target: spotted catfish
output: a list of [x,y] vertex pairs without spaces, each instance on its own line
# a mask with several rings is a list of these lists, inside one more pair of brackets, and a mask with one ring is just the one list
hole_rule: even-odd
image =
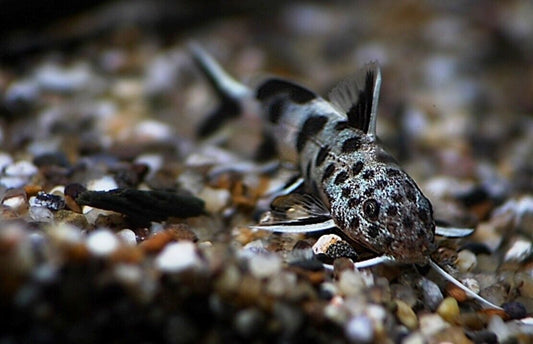
[[355,263],[356,267],[365,267],[381,263],[429,264],[439,273],[473,297],[490,307],[499,308],[470,291],[433,261],[429,256],[436,250],[435,234],[451,237],[459,237],[471,234],[471,229],[436,227],[431,204],[413,180],[381,146],[376,137],[377,108],[381,82],[381,73],[377,63],[371,63],[353,77],[342,82],[331,91],[328,101],[308,89],[283,79],[269,78],[259,84],[255,92],[243,92],[244,86],[231,79],[199,46],[193,46],[193,53],[198,64],[224,99],[236,101],[244,94],[252,95],[259,102],[263,115],[281,155],[297,164],[302,175],[288,190],[303,186],[307,193],[289,193],[281,195],[272,202],[271,209],[255,228],[280,232],[308,232],[338,229],[356,244],[374,252],[378,257]]

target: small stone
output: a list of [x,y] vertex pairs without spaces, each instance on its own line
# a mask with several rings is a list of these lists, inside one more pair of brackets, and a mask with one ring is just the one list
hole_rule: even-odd
[[525,306],[522,304],[518,302],[507,302],[502,305],[502,307],[507,314],[509,315],[510,319],[521,319],[526,317],[528,313]]
[[372,320],[365,316],[355,316],[350,319],[346,324],[344,328],[345,334],[348,339],[349,340],[356,343],[371,343],[374,339],[374,330]]
[[30,198],[30,205],[32,206],[45,207],[51,210],[56,211],[65,208],[65,202],[62,197],[52,194],[46,193],[41,191],[35,196]]
[[512,334],[510,330],[502,318],[498,316],[492,316],[489,321],[487,328],[487,329],[495,334],[498,338],[498,342],[501,343],[505,342],[510,338]]
[[446,322],[437,314],[422,314],[419,319],[420,325],[420,330],[425,337],[428,338],[441,331],[451,326]]
[[100,178],[92,180],[87,183],[87,189],[93,191],[107,191],[115,189],[119,188],[118,187],[118,185],[112,176],[104,176]]
[[470,251],[468,250],[462,250],[458,252],[456,261],[455,263],[460,272],[467,272],[471,271],[475,266],[476,268],[477,262],[476,255]]
[[272,277],[280,272],[282,267],[282,260],[278,255],[274,254],[259,254],[252,257],[251,258],[248,263],[251,274],[255,277],[260,279]]
[[37,206],[34,206],[30,207],[29,212],[30,216],[33,221],[47,223],[53,222],[54,218],[53,214],[48,208],[44,207]]
[[134,232],[130,229],[121,229],[117,234],[117,236],[121,239],[124,244],[131,246],[135,246],[137,243],[136,236]]
[[130,264],[116,264],[113,268],[114,275],[118,280],[126,285],[132,286],[137,285],[141,283],[143,277],[143,273],[140,267],[136,265]]
[[249,308],[240,311],[235,315],[234,325],[238,333],[244,337],[248,338],[259,332],[263,326],[264,321],[264,317],[262,313],[258,310],[253,308]]
[[206,187],[199,193],[198,197],[204,200],[206,209],[210,213],[218,213],[224,209],[228,205],[231,198],[231,195],[229,191],[224,189],[217,189]]
[[37,167],[32,163],[28,161],[22,160],[6,166],[4,171],[5,175],[10,176],[26,177],[30,177],[37,173],[38,171]]
[[418,285],[422,292],[424,303],[430,310],[436,310],[438,306],[439,306],[443,299],[443,295],[436,283],[424,277],[423,277],[418,281]]
[[23,189],[17,189],[11,189],[7,191],[4,195],[2,199],[2,205],[9,207],[15,210],[20,210],[27,207],[27,198],[26,194]]
[[516,261],[521,262],[528,258],[533,252],[533,245],[531,241],[527,239],[523,238],[517,238],[511,245],[505,254],[504,259],[506,261]]
[[156,258],[155,263],[158,269],[164,272],[180,272],[187,269],[199,267],[201,265],[201,261],[196,251],[196,246],[191,242],[183,241],[168,244]]
[[397,307],[396,312],[396,316],[401,323],[411,330],[417,329],[418,324],[418,320],[416,315],[412,308],[404,302],[400,300],[395,300],[396,305]]
[[59,242],[74,244],[81,243],[84,237],[82,233],[80,228],[77,227],[70,224],[64,223],[60,223],[59,225],[51,226],[49,230],[49,234],[51,238]]
[[498,344],[498,339],[495,333],[492,332],[487,330],[481,330],[479,331],[468,331],[466,332],[466,336],[475,343],[492,344]]
[[341,272],[338,284],[339,290],[342,293],[346,296],[354,296],[360,294],[362,290],[365,286],[361,273],[357,270],[345,270]]
[[445,320],[449,323],[453,324],[456,323],[460,313],[459,307],[457,301],[452,297],[446,297],[441,303],[437,309],[437,313]]
[[97,256],[107,256],[114,252],[119,246],[119,242],[117,238],[114,233],[107,229],[98,229],[93,231],[88,235],[87,240],[87,247],[91,253]]

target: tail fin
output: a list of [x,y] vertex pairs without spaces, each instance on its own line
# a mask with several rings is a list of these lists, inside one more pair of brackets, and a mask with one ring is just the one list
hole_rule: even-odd
[[220,105],[201,123],[196,134],[200,137],[207,137],[213,133],[230,119],[238,117],[241,112],[241,104],[240,100],[244,97],[252,95],[250,89],[237,81],[224,71],[220,65],[197,43],[190,43],[189,47],[194,61],[198,67],[205,76],[220,99]]

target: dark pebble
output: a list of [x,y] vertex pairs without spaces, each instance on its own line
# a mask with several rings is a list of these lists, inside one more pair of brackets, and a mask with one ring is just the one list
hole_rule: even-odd
[[50,194],[40,191],[36,196],[34,204],[37,206],[45,207],[51,210],[57,211],[58,210],[65,208],[65,202],[61,196]]
[[520,319],[524,318],[528,315],[527,311],[525,307],[522,303],[518,302],[510,302],[502,304],[502,307],[506,313],[510,316],[510,319]]
[[482,330],[480,331],[465,331],[466,336],[470,339],[476,344],[497,344],[498,342],[498,338],[496,334],[490,331],[486,330]]
[[46,153],[38,156],[34,158],[33,162],[37,167],[50,166],[58,166],[67,168],[71,165],[65,153],[61,152],[52,152],[50,153]]

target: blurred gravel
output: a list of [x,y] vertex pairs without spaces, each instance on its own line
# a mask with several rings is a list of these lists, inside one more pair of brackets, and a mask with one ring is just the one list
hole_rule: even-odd
[[[26,27],[19,7],[13,7],[13,16],[0,41],[0,309],[8,317],[0,323],[0,343],[189,342],[467,343],[498,342],[530,343],[533,336],[533,3],[518,0],[501,2],[462,1],[450,2],[274,2],[268,6],[260,2],[215,1],[211,4],[167,1],[101,2],[92,7],[73,7],[63,12],[50,10],[45,18]],[[350,258],[335,258],[333,273],[320,268],[317,235],[279,235],[249,229],[264,208],[261,197],[291,176],[291,169],[274,163],[259,164],[252,159],[261,125],[239,120],[229,124],[215,137],[201,141],[194,136],[199,125],[217,104],[216,97],[195,69],[185,46],[193,40],[203,45],[238,79],[253,82],[255,77],[271,73],[294,79],[322,94],[372,59],[381,62],[383,79],[377,134],[433,202],[436,217],[459,226],[476,227],[474,236],[461,240],[441,240],[438,256],[447,269],[489,301],[502,305],[504,311],[484,309],[430,270],[406,266],[354,270]],[[112,211],[78,205],[79,184],[93,192],[122,188],[190,195],[204,200],[207,215],[139,223]],[[348,252],[351,259],[359,256],[347,247],[334,245],[329,252]]]

